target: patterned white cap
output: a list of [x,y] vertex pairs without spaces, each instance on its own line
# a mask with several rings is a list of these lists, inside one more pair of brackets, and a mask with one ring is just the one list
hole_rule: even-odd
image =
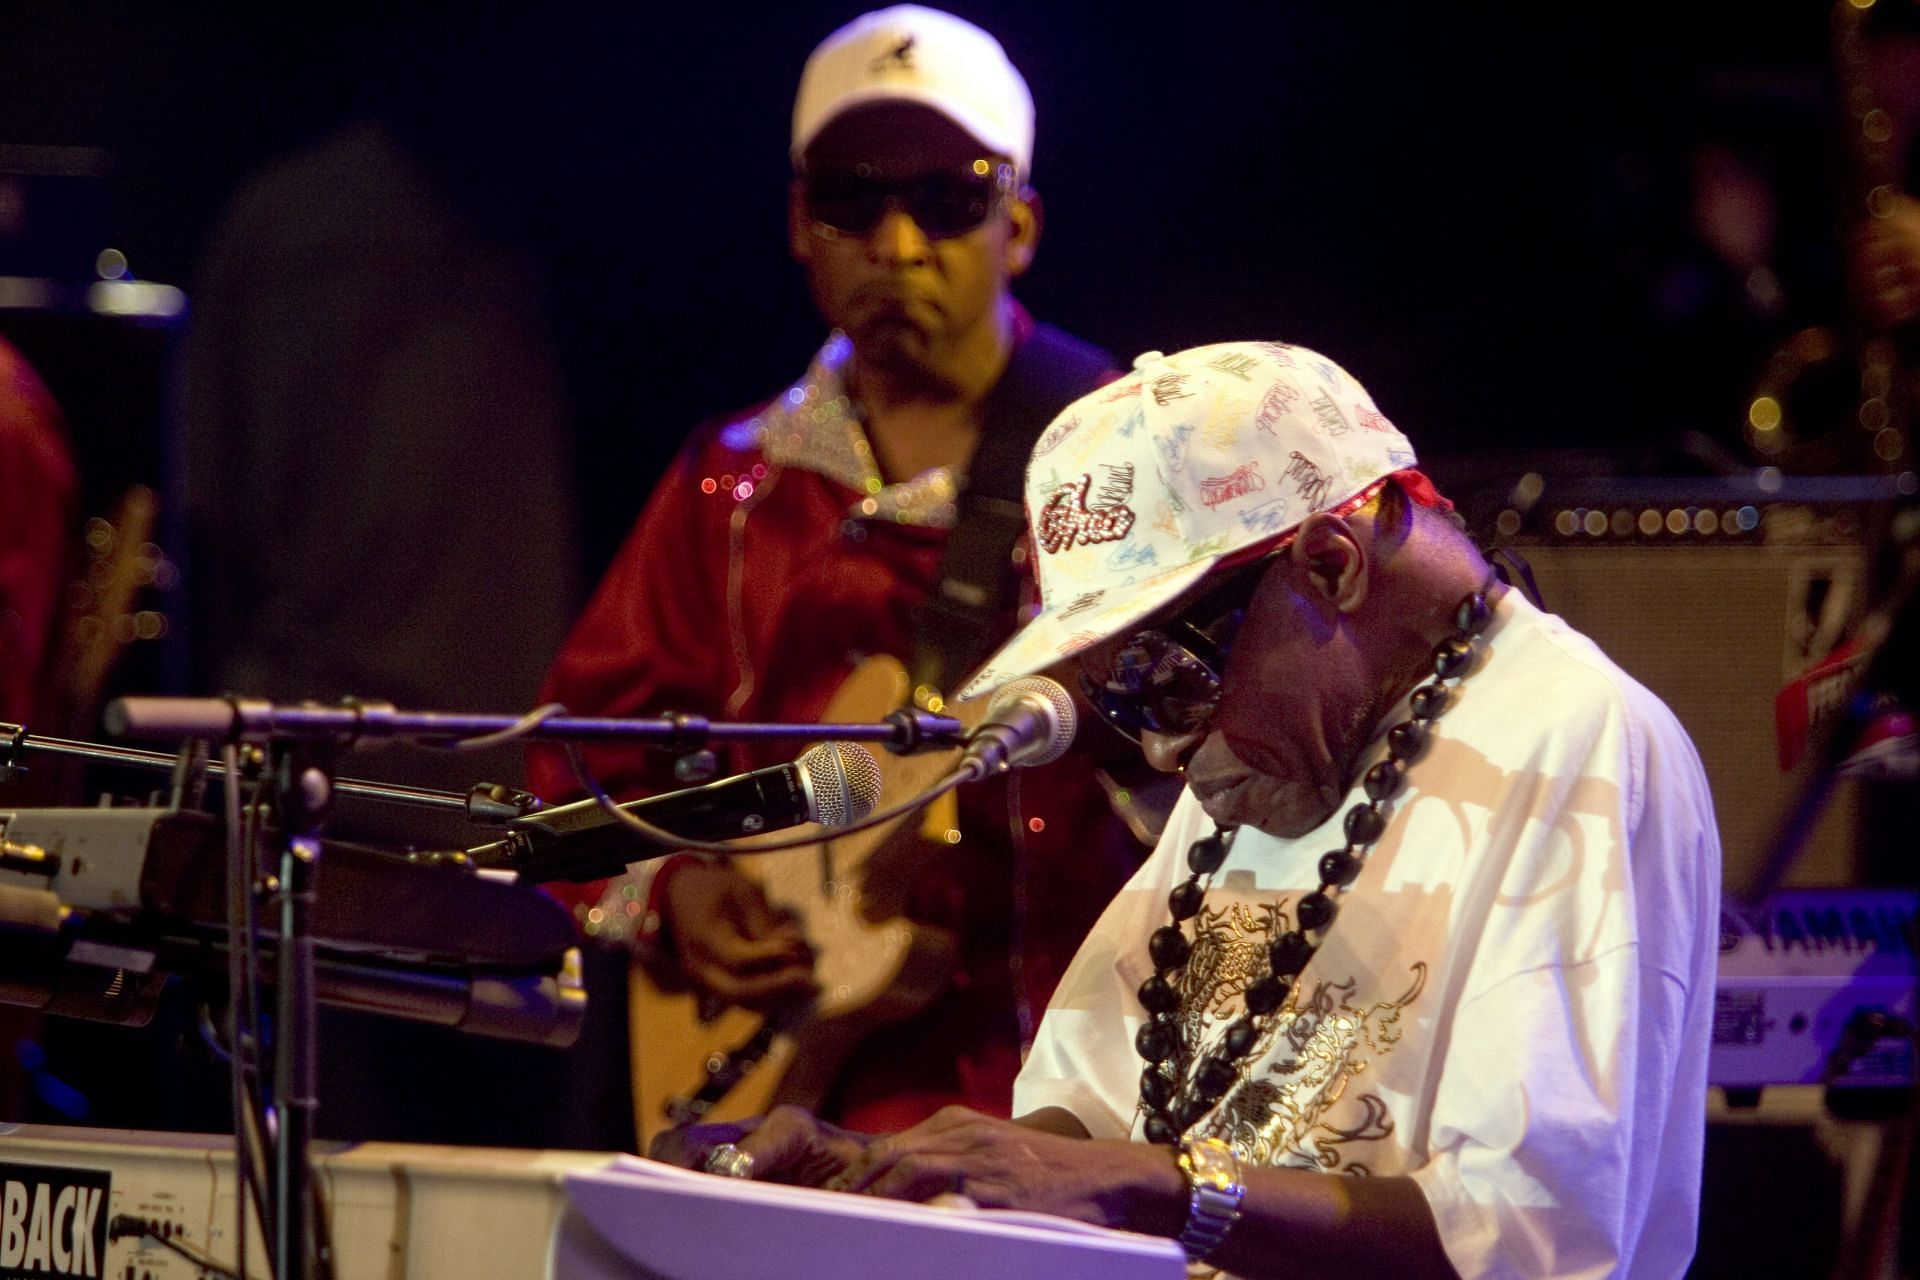
[[958,696],[968,699],[1079,652],[1175,600],[1223,560],[1273,545],[1313,513],[1342,507],[1391,474],[1415,466],[1414,450],[1353,377],[1329,359],[1305,348],[1261,342],[1216,344],[1165,356],[1155,351],[1139,358],[1131,374],[1068,405],[1036,443],[1026,476],[1026,499],[1042,610],[973,676]]
[[901,101],[923,105],[942,113],[993,152],[1011,157],[1021,178],[1030,175],[1034,129],[1034,107],[1028,87],[994,36],[955,16],[919,5],[903,4],[859,16],[830,35],[811,54],[803,71],[793,111],[791,155],[796,164],[823,128],[848,108],[872,102]]

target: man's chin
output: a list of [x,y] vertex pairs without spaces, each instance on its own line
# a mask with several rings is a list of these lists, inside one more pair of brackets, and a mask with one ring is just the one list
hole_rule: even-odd
[[1338,806],[1339,796],[1322,793],[1316,797],[1299,788],[1268,789],[1254,784],[1245,783],[1200,801],[1202,809],[1220,826],[1250,826],[1279,839],[1295,839],[1306,835],[1322,825]]
[[869,358],[890,352],[923,353],[931,348],[934,342],[934,331],[928,317],[915,314],[914,309],[889,307],[871,313],[849,327],[849,331],[862,355]]
[[885,372],[897,377],[922,377],[935,368],[934,345],[923,332],[904,326],[879,326],[854,335],[854,345],[862,365],[867,369]]

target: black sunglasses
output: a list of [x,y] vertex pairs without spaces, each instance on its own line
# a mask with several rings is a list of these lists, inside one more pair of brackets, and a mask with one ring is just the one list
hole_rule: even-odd
[[1220,703],[1227,657],[1267,562],[1263,557],[1164,623],[1137,631],[1113,652],[1110,668],[1104,680],[1083,671],[1080,680],[1082,691],[1105,723],[1137,744],[1145,731],[1180,736],[1198,731],[1212,718]]
[[930,240],[963,235],[981,226],[1002,209],[1015,188],[1012,165],[1000,161],[978,160],[968,170],[931,173],[894,181],[877,172],[832,172],[807,175],[802,183],[806,210],[817,232],[826,235],[865,236],[875,231],[891,208],[903,210]]

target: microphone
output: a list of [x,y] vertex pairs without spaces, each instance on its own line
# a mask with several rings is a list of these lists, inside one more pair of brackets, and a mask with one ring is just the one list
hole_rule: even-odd
[[[831,742],[812,747],[796,761],[620,805],[624,810],[682,837],[700,841],[722,841],[814,822],[833,828],[858,822],[873,810],[881,791],[879,768],[870,750],[856,744]],[[592,799],[536,812],[508,822],[508,838],[464,851],[468,859],[481,868],[510,869],[531,883],[553,880],[589,881],[619,874],[628,863],[675,851],[677,844],[656,845],[618,821]]]
[[989,701],[982,723],[970,733],[958,771],[974,782],[1015,767],[1041,765],[1059,758],[1070,746],[1077,730],[1077,716],[1070,693],[1058,682],[1042,676],[1029,676],[1009,682],[998,690]]

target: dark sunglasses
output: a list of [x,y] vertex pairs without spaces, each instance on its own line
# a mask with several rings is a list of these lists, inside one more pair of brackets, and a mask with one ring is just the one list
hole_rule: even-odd
[[804,204],[817,232],[830,237],[836,235],[864,236],[873,233],[891,209],[903,210],[930,240],[961,236],[981,226],[1000,211],[1015,188],[1011,164],[980,159],[967,171],[933,173],[895,181],[877,173],[841,172],[810,174],[803,180]]
[[1177,736],[1199,731],[1212,717],[1220,704],[1226,660],[1267,560],[1263,557],[1165,623],[1136,632],[1113,651],[1110,667],[1104,680],[1083,671],[1080,680],[1082,691],[1105,723],[1137,744],[1145,731]]

